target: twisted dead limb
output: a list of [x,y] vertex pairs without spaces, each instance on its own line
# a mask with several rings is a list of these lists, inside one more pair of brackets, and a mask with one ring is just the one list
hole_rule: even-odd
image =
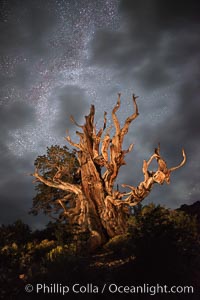
[[[186,162],[186,155],[184,149],[182,151],[183,159],[179,165],[168,169],[167,165],[164,159],[161,157],[160,152],[160,145],[159,147],[155,149],[155,153],[152,155],[148,161],[144,160],[143,164],[143,168],[144,180],[136,187],[124,184],[121,186],[131,189],[131,192],[127,193],[128,197],[123,202],[131,206],[134,206],[146,198],[152,189],[153,185],[156,183],[162,185],[165,181],[168,185],[170,182],[170,178],[171,172],[172,172],[178,169],[183,166]],[[156,159],[158,166],[157,171],[149,171],[148,169],[153,159]]]

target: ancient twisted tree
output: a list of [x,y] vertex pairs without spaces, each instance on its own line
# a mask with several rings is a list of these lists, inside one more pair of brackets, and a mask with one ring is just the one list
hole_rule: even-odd
[[[76,133],[80,139],[79,143],[74,143],[68,134],[66,138],[67,142],[74,148],[73,159],[77,158],[78,163],[78,167],[75,174],[78,180],[71,180],[69,176],[70,170],[69,160],[64,159],[48,159],[48,166],[49,170],[54,168],[54,172],[45,173],[41,174],[40,169],[39,162],[36,160],[36,168],[33,175],[39,183],[51,188],[51,190],[55,190],[55,194],[59,192],[59,197],[54,197],[55,204],[62,210],[62,215],[72,224],[78,224],[83,231],[86,230],[90,232],[90,238],[91,246],[95,247],[102,244],[109,238],[126,232],[127,227],[126,222],[130,207],[136,205],[146,198],[155,184],[170,183],[170,173],[184,165],[186,161],[186,156],[184,150],[182,150],[183,160],[178,166],[169,168],[160,153],[160,145],[156,148],[154,153],[148,160],[143,162],[143,168],[144,180],[136,187],[124,184],[121,186],[127,188],[131,191],[122,192],[114,188],[114,184],[119,172],[121,166],[125,164],[125,156],[133,149],[133,143],[124,151],[123,146],[124,137],[128,132],[130,124],[138,117],[137,97],[133,94],[133,102],[134,112],[125,121],[122,127],[116,114],[120,107],[120,93],[117,102],[112,111],[112,117],[114,133],[111,137],[111,127],[107,128],[107,115],[105,111],[104,116],[103,127],[97,130],[94,119],[95,115],[95,109],[94,105],[91,106],[89,114],[85,117],[85,125],[78,125],[72,116],[71,121],[80,129]],[[150,164],[154,159],[157,163],[157,170],[153,171],[149,170]]]

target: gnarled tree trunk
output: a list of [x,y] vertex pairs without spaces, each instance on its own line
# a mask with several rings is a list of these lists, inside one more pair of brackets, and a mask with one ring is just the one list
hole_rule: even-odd
[[[121,127],[116,113],[120,106],[120,93],[118,99],[116,106],[112,109],[112,118],[115,131],[111,138],[110,133],[111,127],[106,130],[106,113],[104,113],[104,124],[97,133],[94,121],[95,107],[92,105],[88,116],[85,116],[85,125],[78,125],[71,116],[72,122],[82,130],[75,133],[80,137],[80,143],[74,143],[69,136],[65,137],[69,144],[75,148],[80,166],[81,184],[72,184],[63,181],[59,175],[59,166],[57,167],[58,173],[52,180],[47,180],[39,174],[37,168],[33,175],[40,181],[49,186],[69,192],[65,198],[57,200],[63,209],[64,215],[68,218],[71,223],[78,223],[83,230],[89,230],[90,234],[90,245],[93,249],[104,243],[108,239],[117,235],[125,233],[127,228],[126,224],[127,216],[130,206],[135,206],[147,196],[155,183],[163,184],[165,180],[169,184],[170,172],[178,168],[184,164],[186,160],[185,154],[183,149],[183,161],[179,166],[168,169],[166,163],[160,155],[160,147],[158,147],[148,161],[144,161],[143,168],[144,180],[136,187],[129,186],[124,184],[123,187],[128,187],[132,191],[124,193],[114,189],[114,183],[118,175],[120,167],[125,164],[125,155],[133,149],[133,144],[126,150],[122,149],[124,137],[128,132],[129,127],[132,121],[139,115],[136,100],[137,97],[133,96],[134,113],[127,118],[123,126]],[[153,159],[157,159],[158,169],[154,172],[147,169]],[[65,205],[66,201],[73,203],[70,207]]]

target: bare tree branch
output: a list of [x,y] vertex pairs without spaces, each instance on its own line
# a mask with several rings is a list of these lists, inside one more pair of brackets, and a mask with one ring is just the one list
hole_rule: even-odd
[[[157,183],[161,185],[165,182],[170,183],[170,175],[171,169],[168,169],[166,163],[163,159],[160,154],[160,144],[159,147],[155,149],[155,153],[152,155],[148,161],[144,160],[143,164],[143,168],[144,180],[136,187],[131,186],[129,185],[123,184],[122,187],[127,187],[132,190],[131,191],[130,193],[127,193],[128,197],[126,198],[124,203],[129,203],[130,206],[135,206],[145,198],[147,197],[151,190],[154,184]],[[149,171],[148,169],[153,159],[157,159],[158,165],[157,171]],[[186,160],[186,156],[184,150],[183,151],[183,160],[178,166],[178,167],[173,168],[173,170],[177,169],[185,164]]]
[[178,169],[183,166],[186,162],[186,155],[184,149],[182,149],[183,160],[182,161],[178,166],[172,167],[168,170],[171,172],[174,171]]
[[41,182],[50,187],[54,187],[54,188],[63,190],[65,191],[67,191],[77,194],[83,193],[82,192],[78,185],[72,184],[65,182],[64,182],[60,180],[58,183],[53,181],[49,180],[46,179],[37,172],[37,168],[35,172],[31,175],[33,176]]
[[[70,145],[81,150],[83,150],[81,144],[74,143],[71,139],[69,135],[66,136],[65,138]],[[66,131],[66,132],[68,135],[68,131]]]
[[123,127],[121,130],[121,143],[123,143],[123,139],[124,137],[128,132],[129,127],[132,121],[136,119],[138,117],[139,113],[137,104],[136,100],[138,97],[133,94],[132,99],[133,99],[134,109],[135,110],[133,114],[127,118]]
[[116,115],[116,113],[120,107],[120,99],[121,95],[119,92],[118,97],[117,103],[116,106],[113,108],[112,113],[112,117],[116,132],[116,135],[119,135],[120,133],[120,124],[118,119]]
[[[124,137],[127,133],[130,125],[133,120],[139,115],[136,100],[137,96],[133,95],[134,112],[131,116],[127,118],[124,125],[122,129],[120,127],[120,123],[116,113],[120,107],[120,94],[118,94],[118,98],[116,106],[112,109],[112,117],[115,128],[115,134],[111,139],[109,134],[106,135],[102,143],[102,154],[105,160],[106,164],[104,165],[107,169],[103,176],[104,180],[107,180],[109,182],[105,182],[108,194],[112,194],[113,185],[116,178],[118,174],[120,167],[125,164],[124,158],[126,154],[132,150],[133,144],[126,150],[122,150],[123,141]],[[110,153],[110,160],[108,160],[108,150]]]

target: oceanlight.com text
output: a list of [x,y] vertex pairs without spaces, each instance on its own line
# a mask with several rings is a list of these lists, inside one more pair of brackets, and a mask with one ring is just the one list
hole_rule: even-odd
[[123,285],[112,283],[105,283],[102,285],[98,285],[91,283],[85,284],[75,283],[71,285],[66,285],[59,283],[53,283],[49,284],[41,283],[37,283],[35,286],[31,284],[27,284],[25,287],[25,292],[30,293],[34,292],[37,294],[55,294],[64,296],[68,294],[102,294],[106,293],[111,294],[147,294],[153,296],[159,294],[194,294],[194,286],[180,286],[182,285],[176,286],[163,285],[157,284],[153,285],[146,283],[139,285]]

